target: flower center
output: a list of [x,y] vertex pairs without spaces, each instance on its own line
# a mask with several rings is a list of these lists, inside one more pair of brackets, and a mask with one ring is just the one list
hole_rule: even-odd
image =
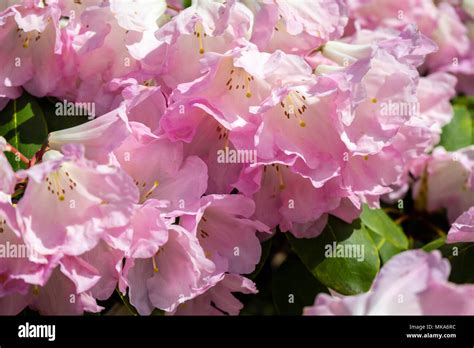
[[[278,187],[280,191],[285,189],[286,186],[285,185],[283,174],[281,169],[279,165],[277,164],[271,164],[271,168],[273,168],[276,172],[276,174],[278,178]],[[263,167],[264,172],[264,176],[266,175],[268,165],[267,167],[267,165]]]
[[159,181],[157,180],[156,179],[148,190],[144,191],[147,187],[148,186],[147,182],[142,182],[142,183],[137,180],[134,180],[136,186],[139,187],[140,191],[142,192],[141,197],[140,203],[142,203],[152,195],[155,190],[159,185]]
[[73,191],[78,184],[73,180],[68,172],[60,169],[58,171],[50,174],[46,177],[47,187],[48,191],[53,195],[57,197],[60,202],[65,200],[66,191],[65,187],[68,187],[70,191]]
[[18,28],[17,27],[18,37],[22,42],[22,47],[24,48],[28,48],[31,40],[34,38],[34,41],[38,41],[41,37],[41,33],[37,32],[38,31],[30,32],[24,32],[22,29]]
[[245,95],[248,99],[252,96],[251,91],[250,84],[254,79],[254,77],[247,73],[244,69],[240,68],[235,68],[235,67],[230,70],[230,75],[226,85],[226,86],[230,92],[232,89],[237,90],[240,88],[243,91],[245,91]]
[[224,149],[228,147],[228,145],[229,131],[225,128],[220,125],[218,125],[216,129],[216,130],[218,133],[218,138],[219,140],[224,139]]
[[288,93],[288,94],[280,103],[280,105],[283,110],[284,114],[289,120],[291,116],[296,118],[299,123],[300,127],[305,127],[307,125],[301,117],[307,109],[306,101],[306,97],[298,91],[293,91]]

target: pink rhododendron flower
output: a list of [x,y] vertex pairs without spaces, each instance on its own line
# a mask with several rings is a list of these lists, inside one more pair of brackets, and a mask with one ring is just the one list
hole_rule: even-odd
[[243,5],[233,0],[222,3],[208,0],[193,1],[193,5],[182,11],[146,40],[130,47],[132,55],[143,63],[145,71],[159,72],[166,85],[173,89],[179,84],[192,81],[200,76],[203,67],[200,60],[206,51],[222,53],[234,47],[234,42],[245,35],[252,25],[252,13]]
[[149,315],[155,307],[170,312],[175,310],[178,305],[203,293],[211,286],[217,282],[223,277],[223,273],[216,273],[216,265],[205,256],[204,250],[202,249],[196,236],[178,226],[171,226],[169,230],[169,237],[167,242],[159,249],[157,254],[150,258],[142,259],[128,259],[125,268],[125,276],[129,285],[130,301],[141,315]]
[[474,242],[474,207],[472,207],[462,214],[454,221],[448,234],[447,241],[448,243],[465,242]]
[[[0,3],[0,253],[0,314],[81,315],[85,313],[122,314],[123,308],[140,315],[239,315],[258,311],[286,314],[274,285],[284,281],[312,292],[313,284],[301,284],[294,276],[316,277],[333,295],[314,293],[315,305],[305,308],[305,314],[474,314],[472,285],[456,283],[470,278],[469,268],[441,258],[440,251],[421,251],[427,243],[445,252],[446,243],[473,242],[474,196],[474,145],[469,145],[474,66],[474,13],[472,1],[448,0],[135,0],[7,0]],[[372,255],[353,262],[347,256],[332,260],[315,245],[332,241],[363,244]],[[307,295],[291,303],[290,311],[302,311]],[[370,287],[370,291],[350,296],[337,295]],[[464,133],[460,140],[450,136],[457,129]],[[329,228],[337,217],[342,230]],[[455,284],[447,282],[452,265]],[[331,274],[335,268],[347,277]],[[4,252],[11,245],[14,255]]]
[[109,160],[109,156],[127,137],[131,131],[125,111],[125,107],[122,106],[90,122],[74,127],[50,133],[48,139],[48,144],[51,149],[60,151],[64,145],[71,144],[79,144],[83,146],[85,151],[85,156],[89,159],[105,163]]
[[[253,221],[249,219],[254,213],[255,205],[252,200],[241,195],[209,195],[201,199],[201,208],[195,216],[181,216],[180,224],[190,231],[195,233],[207,256],[217,264],[222,263],[229,273],[248,274],[252,272],[260,259],[261,253],[260,242],[256,235],[256,231],[268,231],[268,227],[257,221]],[[233,233],[236,229],[239,233]]]
[[243,306],[244,305],[231,294],[234,292],[239,292],[247,294],[254,294],[258,292],[254,283],[248,279],[241,276],[226,274],[222,280],[203,294],[194,299],[181,304],[174,313],[176,315],[238,315]]
[[[138,191],[130,177],[120,169],[104,165],[99,165],[84,158],[83,151],[79,146],[68,145],[63,148],[63,154],[53,150],[45,153],[44,162],[18,174],[24,178],[29,178],[29,183],[24,196],[18,205],[17,209],[24,227],[24,236],[26,244],[35,250],[43,254],[52,254],[60,252],[71,255],[78,255],[93,248],[107,229],[125,226],[129,223],[129,216],[134,202],[138,201]],[[47,213],[37,209],[38,202],[44,202],[48,207]]]
[[453,222],[463,213],[474,205],[474,182],[473,178],[474,158],[474,147],[472,146],[450,153],[440,147],[434,150],[432,155],[421,159],[414,164],[411,170],[415,177],[421,178],[415,185],[413,193],[415,199],[421,200],[426,199],[426,210],[433,211],[443,208],[447,210],[448,219]]
[[251,41],[258,45],[261,50],[272,52],[279,49],[289,53],[304,54],[322,45],[325,41],[337,39],[342,35],[344,27],[347,23],[347,10],[342,1],[336,0],[312,1],[283,1],[277,0],[253,1],[248,2],[255,15],[255,25]]
[[0,42],[2,42],[2,54],[0,58],[0,80],[2,84],[2,90],[6,88],[10,89],[22,86],[32,94],[38,96],[43,96],[53,91],[61,77],[61,55],[63,43],[60,39],[59,25],[60,9],[54,5],[41,8],[36,5],[29,6],[17,5],[10,6],[0,13]]
[[170,201],[170,205],[167,210],[184,210],[195,209],[197,202],[206,190],[207,176],[207,169],[205,163],[197,157],[191,156],[183,159],[183,146],[179,143],[173,143],[166,138],[155,135],[144,124],[132,123],[132,133],[114,153],[123,170],[132,177],[140,193],[140,203],[149,198],[153,198]]

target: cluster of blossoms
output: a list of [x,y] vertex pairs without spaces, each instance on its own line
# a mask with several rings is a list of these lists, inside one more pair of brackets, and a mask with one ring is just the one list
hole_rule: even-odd
[[[159,309],[169,314],[238,314],[243,306],[231,293],[257,293],[256,286],[247,276],[253,272],[261,257],[261,242],[279,231],[301,238],[317,237],[331,215],[350,223],[359,216],[363,205],[379,208],[381,199],[392,200],[404,195],[411,186],[415,197],[429,188],[427,210],[446,208],[453,226],[448,241],[474,241],[474,147],[448,154],[441,148],[433,150],[439,141],[442,127],[452,119],[451,99],[457,90],[469,93],[468,82],[474,72],[474,55],[469,30],[474,24],[472,7],[441,0],[436,6],[431,1],[301,0],[196,0],[185,10],[179,1],[149,0],[6,0],[0,6],[0,109],[25,91],[37,97],[46,96],[77,103],[94,103],[98,118],[79,126],[51,133],[34,166],[14,172],[3,153],[13,149],[0,137],[0,242],[24,247],[29,257],[8,257],[0,260],[0,314],[16,314],[28,307],[45,314],[80,314],[104,309],[96,302],[108,299],[118,288],[142,316]],[[345,298],[320,295],[307,314],[392,313],[390,286],[402,277],[410,298],[398,313],[438,313],[444,310],[431,308],[434,299],[452,292],[471,297],[474,287],[448,284],[449,266],[436,252],[409,251],[397,256],[381,270],[371,293]],[[458,302],[454,307],[472,314],[474,306]]]

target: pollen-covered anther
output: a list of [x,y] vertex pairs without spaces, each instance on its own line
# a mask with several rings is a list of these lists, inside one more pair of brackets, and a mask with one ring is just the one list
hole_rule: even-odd
[[229,130],[228,130],[220,125],[218,125],[216,129],[216,130],[218,133],[218,139],[221,140],[223,139],[224,141],[224,150],[227,146],[228,148],[229,136]]
[[153,270],[156,273],[160,270],[158,269],[156,259],[155,260],[156,255],[155,254],[152,258]]
[[[141,203],[142,203],[152,195],[155,190],[159,185],[159,181],[155,180],[153,184],[150,189],[146,191],[142,197]],[[135,181],[135,184],[143,189],[148,185],[146,184],[148,183],[144,182],[140,185],[141,184],[137,181]]]
[[209,237],[209,235],[205,230],[201,229],[200,230],[200,234],[201,238],[202,238],[204,239]]
[[298,91],[293,91],[288,93],[288,95],[280,102],[280,106],[282,107],[284,114],[287,119],[291,119],[291,116],[295,117],[301,127],[305,127],[306,123],[301,117],[307,109],[306,101],[306,97]]
[[144,80],[142,83],[143,86],[150,87],[156,86],[157,84],[155,79],[151,78],[151,79]]
[[251,88],[251,82],[254,81],[254,77],[241,68],[232,68],[230,71],[230,76],[226,83],[226,88],[230,91],[233,89],[237,90],[240,89],[245,92],[245,96],[248,98],[252,97]]
[[196,22],[194,31],[193,35],[198,39],[199,48],[199,52],[200,54],[204,54],[205,50],[204,51],[203,38],[206,37],[207,37],[207,35],[201,22],[199,21],[197,22]]
[[41,38],[41,33],[35,31],[29,32],[25,32],[21,29],[18,28],[17,31],[19,33],[18,36],[21,40],[22,38],[22,47],[24,48],[28,48],[30,43],[32,40],[37,41]]

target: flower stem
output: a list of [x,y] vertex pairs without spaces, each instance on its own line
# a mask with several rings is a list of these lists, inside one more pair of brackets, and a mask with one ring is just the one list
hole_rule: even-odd
[[17,149],[13,146],[9,144],[7,144],[5,150],[12,153],[17,157],[24,163],[28,165],[30,164],[30,160],[25,156]]

